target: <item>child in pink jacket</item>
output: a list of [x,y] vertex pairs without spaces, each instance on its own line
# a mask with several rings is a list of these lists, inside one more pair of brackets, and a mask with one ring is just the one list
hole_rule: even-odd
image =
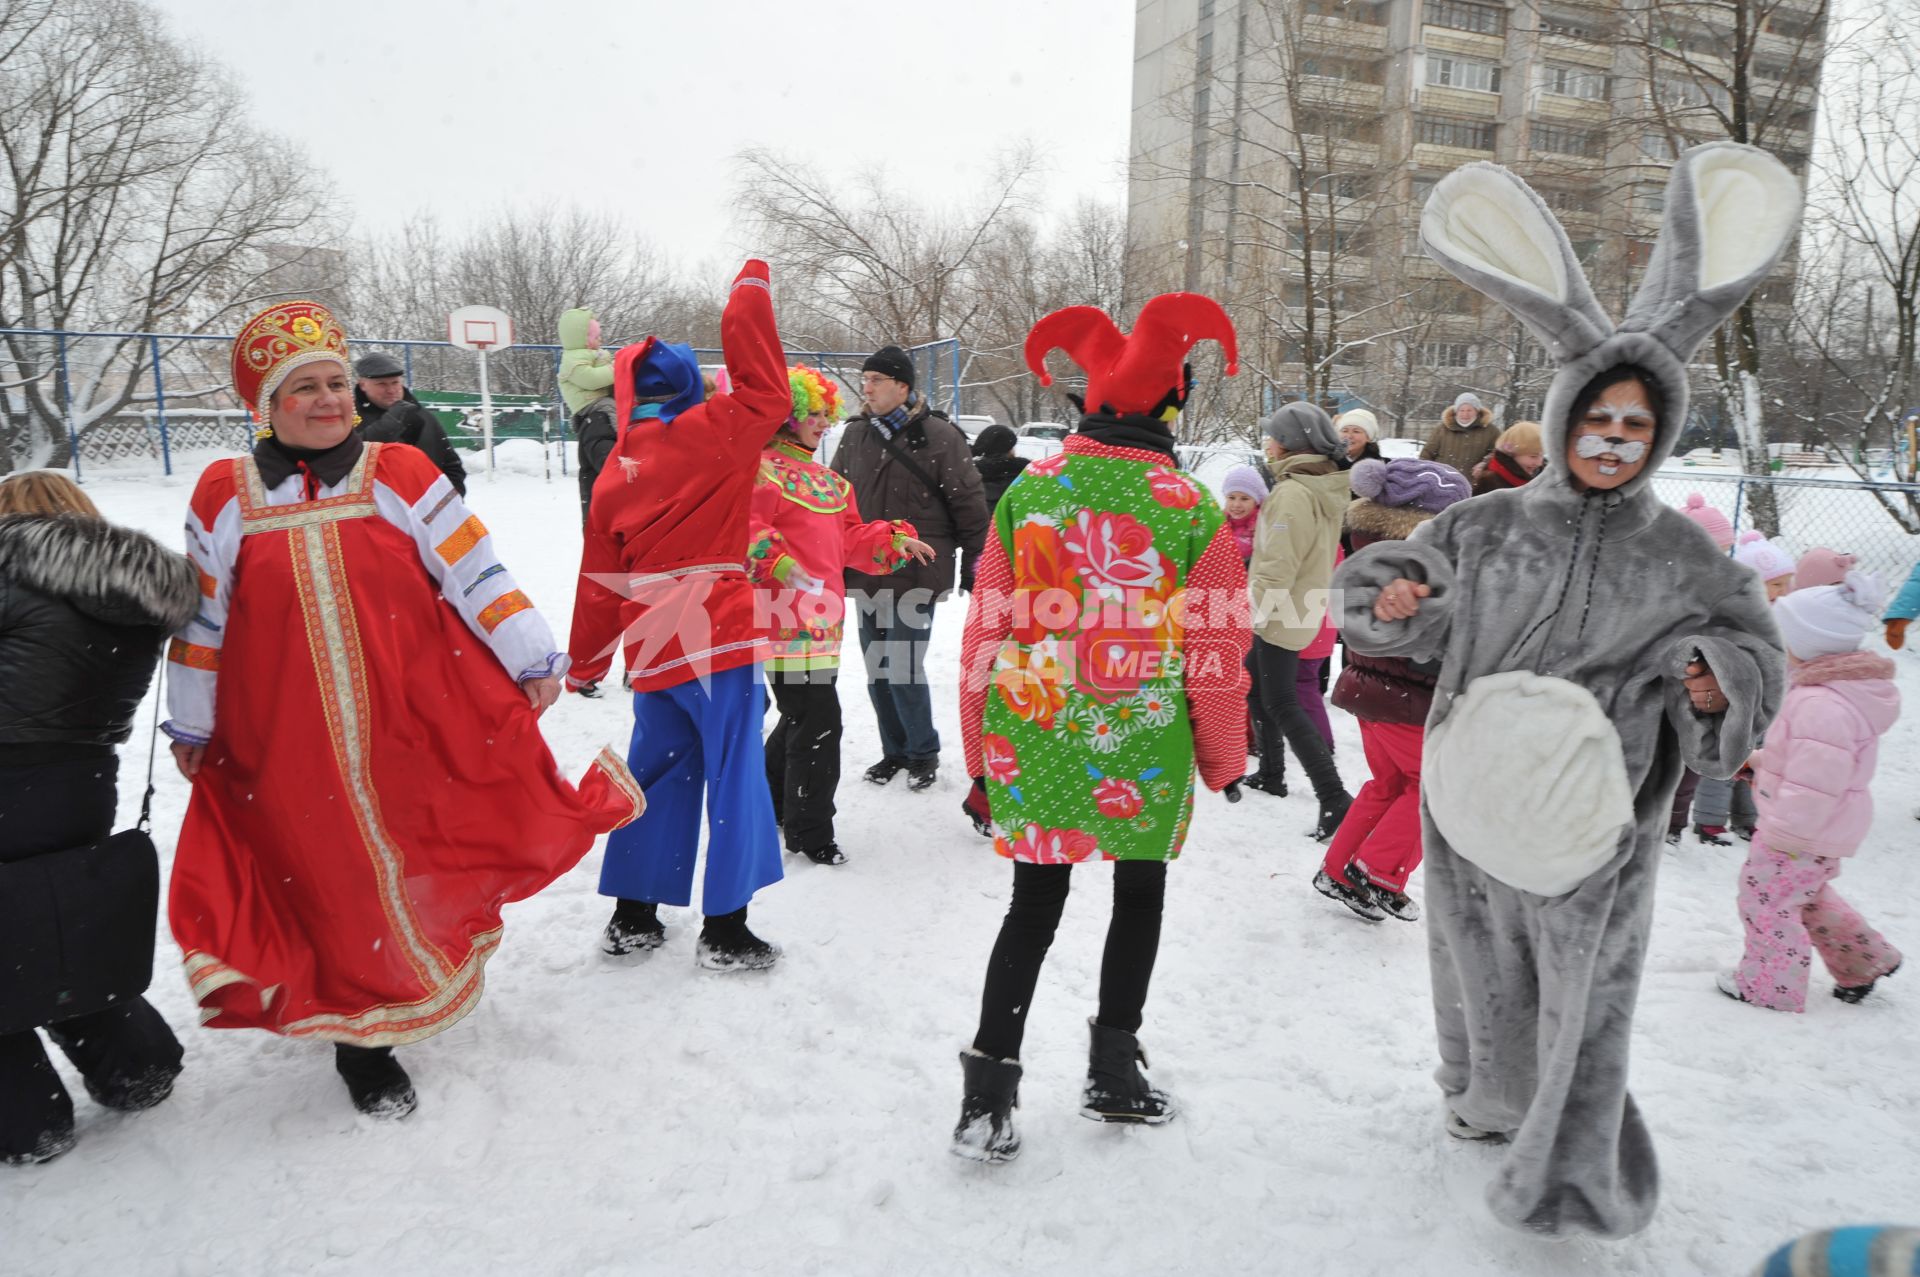
[[1858,650],[1865,634],[1877,623],[1884,592],[1870,575],[1852,571],[1841,585],[1801,589],[1778,600],[1773,610],[1788,652],[1790,689],[1760,748],[1750,759],[1759,822],[1742,875],[1739,903],[1748,941],[1740,967],[1720,974],[1717,987],[1730,997],[1770,1009],[1799,1012],[1805,1008],[1811,953],[1817,951],[1836,981],[1835,997],[1856,1004],[1901,964],[1901,955],[1828,885],[1867,834],[1874,814],[1870,785],[1877,763],[1879,739],[1898,718],[1900,703],[1890,659]]

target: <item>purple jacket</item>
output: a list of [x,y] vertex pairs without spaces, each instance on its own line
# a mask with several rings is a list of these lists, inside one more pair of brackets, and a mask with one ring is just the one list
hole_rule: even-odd
[[1790,668],[1788,693],[1759,750],[1752,756],[1753,788],[1760,820],[1755,840],[1774,852],[1832,857],[1853,855],[1872,823],[1873,803],[1869,787],[1876,767],[1879,739],[1899,716],[1900,701],[1892,661],[1869,652],[1859,651],[1822,657]]
[[[1365,721],[1424,726],[1430,709],[1439,667],[1438,662],[1415,662],[1404,658],[1371,656],[1348,647],[1345,664],[1331,692],[1331,703]],[[1355,554],[1375,542],[1403,540],[1432,514],[1412,507],[1388,507],[1364,498],[1353,501],[1345,518]]]

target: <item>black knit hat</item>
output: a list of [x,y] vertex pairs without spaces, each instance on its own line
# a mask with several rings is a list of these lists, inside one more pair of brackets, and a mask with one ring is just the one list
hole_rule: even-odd
[[914,385],[915,377],[912,359],[906,351],[897,346],[889,345],[878,350],[866,360],[862,367],[862,372],[875,372],[903,383],[911,390]]

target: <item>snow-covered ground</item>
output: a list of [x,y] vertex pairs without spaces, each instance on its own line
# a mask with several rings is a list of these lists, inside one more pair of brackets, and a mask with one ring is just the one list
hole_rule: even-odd
[[[448,1033],[403,1052],[421,1093],[420,1111],[392,1127],[355,1116],[323,1045],[199,1028],[163,921],[153,999],[187,1044],[187,1068],[166,1105],[132,1117],[99,1108],[59,1058],[77,1103],[80,1147],[48,1167],[0,1173],[0,1273],[885,1273],[1742,1274],[1783,1239],[1838,1222],[1920,1222],[1920,973],[1898,977],[1858,1008],[1830,999],[1822,972],[1804,1017],[1762,1012],[1719,996],[1711,975],[1739,955],[1734,877],[1743,851],[1687,845],[1669,854],[1636,1029],[1634,1091],[1659,1144],[1665,1196],[1651,1229],[1623,1243],[1533,1241],[1492,1223],[1479,1199],[1497,1154],[1445,1138],[1439,1126],[1422,925],[1360,923],[1307,886],[1318,860],[1309,798],[1201,799],[1188,852],[1171,877],[1165,937],[1142,1040],[1183,1114],[1161,1130],[1100,1127],[1076,1114],[1107,908],[1108,872],[1087,866],[1044,975],[1027,1042],[1020,1160],[989,1170],[946,1153],[985,960],[1006,900],[1010,870],[966,824],[952,678],[935,695],[949,766],[931,794],[865,785],[857,773],[878,754],[871,710],[857,683],[842,690],[848,722],[839,834],[852,862],[835,870],[798,862],[754,904],[755,927],[787,951],[769,976],[713,976],[692,965],[696,915],[674,910],[667,948],[629,967],[600,957],[596,853],[539,898],[511,908],[484,1005]],[[1920,952],[1920,715],[1909,714],[1883,745],[1876,829],[1838,887],[1899,945]],[[529,592],[564,631],[577,563],[577,500],[571,479],[543,483],[536,453],[495,479],[476,475],[471,499]],[[176,543],[191,479],[102,479],[88,488],[107,515]],[[562,765],[576,775],[602,743],[626,741],[627,705],[568,697],[544,721]],[[188,792],[171,768],[160,773],[156,834],[169,856]],[[1340,767],[1352,786],[1364,772],[1354,721],[1336,713]],[[963,604],[939,612],[935,666],[955,665]],[[123,758],[122,815],[137,811],[145,739]],[[1899,656],[1908,703],[1920,705],[1920,653]],[[1488,778],[1505,802],[1524,795],[1522,778]]]

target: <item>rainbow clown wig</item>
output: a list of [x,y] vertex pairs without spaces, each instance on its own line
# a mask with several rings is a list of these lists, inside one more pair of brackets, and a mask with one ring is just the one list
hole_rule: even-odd
[[838,385],[813,368],[803,365],[788,368],[792,399],[792,420],[798,422],[814,416],[823,416],[830,422],[838,421],[844,415],[844,407]]

